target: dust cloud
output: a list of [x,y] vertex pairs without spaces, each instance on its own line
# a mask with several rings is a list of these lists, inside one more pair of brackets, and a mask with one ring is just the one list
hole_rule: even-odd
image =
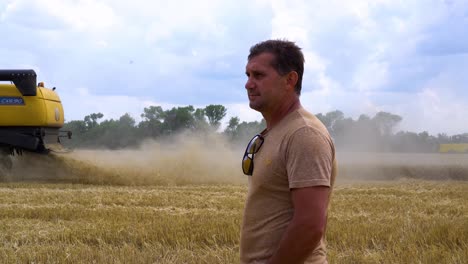
[[383,181],[405,179],[444,180],[468,180],[468,155],[464,154],[419,153],[395,153],[349,152],[338,152],[337,157],[339,167],[337,179],[338,182],[361,181]]
[[52,182],[65,182],[89,184],[128,185],[174,185],[197,184],[244,184],[248,181],[243,174],[240,166],[243,153],[236,147],[227,142],[222,136],[213,134],[197,135],[180,134],[176,136],[159,141],[149,140],[143,142],[140,147],[133,149],[112,150],[78,149],[66,154],[53,153],[49,155],[26,154],[14,158],[13,174],[8,178],[12,180],[20,180]]
[[[243,175],[240,164],[245,144],[231,144],[219,134],[206,134],[196,135],[184,133],[177,136],[169,137],[159,141],[151,140],[144,141],[138,148],[117,150],[91,149],[77,149],[67,154],[53,153],[49,155],[26,154],[14,157],[12,173],[6,179],[12,181],[29,181],[116,185],[176,185],[199,184],[247,184],[247,178]],[[408,153],[342,152],[337,152],[338,167],[337,184],[353,181],[383,181],[405,179],[445,180],[468,180],[468,154]]]
[[339,166],[339,170],[337,178],[337,182],[409,179],[442,180],[468,180],[468,154],[464,153],[456,153],[450,154],[438,153],[438,146],[433,143],[429,144],[420,138],[419,134],[411,134],[404,137],[398,137],[393,133],[398,128],[389,126],[387,133],[376,130],[370,118],[361,117],[349,126],[338,135],[336,135],[335,141],[335,145],[337,149],[337,159]]

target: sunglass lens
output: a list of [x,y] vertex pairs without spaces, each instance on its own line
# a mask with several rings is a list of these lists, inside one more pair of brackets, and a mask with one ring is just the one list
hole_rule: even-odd
[[243,160],[242,165],[244,174],[251,175],[252,171],[251,172],[252,168],[251,169],[252,165],[252,159],[246,155]]
[[254,138],[253,138],[249,144],[248,148],[248,152],[249,154],[253,154],[257,152],[259,148],[260,144],[261,141],[259,137],[258,136]]

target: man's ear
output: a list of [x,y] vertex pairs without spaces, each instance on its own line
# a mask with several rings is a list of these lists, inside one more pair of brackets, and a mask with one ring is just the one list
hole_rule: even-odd
[[296,71],[292,71],[288,73],[287,76],[286,80],[288,88],[295,89],[295,87],[298,81],[298,73]]

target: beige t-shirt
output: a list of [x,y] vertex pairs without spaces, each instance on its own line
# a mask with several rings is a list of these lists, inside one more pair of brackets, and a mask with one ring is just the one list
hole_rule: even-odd
[[[253,175],[249,177],[249,187],[241,231],[240,253],[241,263],[263,263],[274,254],[286,229],[294,214],[290,190],[296,188],[315,186],[327,186],[332,187],[334,179],[332,176],[334,168],[335,151],[333,142],[325,127],[315,116],[301,108],[289,114],[267,133],[264,137],[264,143],[254,157],[254,166]],[[326,263],[326,251],[323,239],[317,248],[310,254],[305,263]]]

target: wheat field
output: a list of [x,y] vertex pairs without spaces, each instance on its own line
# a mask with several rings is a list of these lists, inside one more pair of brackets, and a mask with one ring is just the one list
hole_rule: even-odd
[[[155,186],[149,187],[115,186],[98,186],[74,184],[5,183],[0,185],[0,263],[238,263],[239,233],[246,187],[233,185]],[[468,258],[468,182],[435,182],[402,180],[397,182],[346,184],[335,187],[329,219],[327,234],[330,263],[465,263]]]
[[[245,176],[239,173],[238,156],[219,148],[217,153],[224,153],[224,162],[211,163],[209,158],[211,154],[195,146],[183,148],[184,152],[171,152],[164,147],[165,156],[157,159],[160,148],[116,152],[89,150],[78,151],[67,157],[49,157],[34,158],[35,163],[27,157],[15,161],[16,174],[0,184],[0,263],[239,263],[239,237],[242,214],[247,189]],[[422,157],[417,157],[421,162],[413,164],[389,161],[372,161],[371,170],[355,161],[346,161],[343,153],[341,171],[332,198],[327,227],[328,255],[330,263],[468,263],[468,181],[464,178],[468,171],[464,166],[467,156],[446,156],[447,161],[426,163]],[[434,166],[447,175],[436,181],[433,175],[424,180],[424,175],[428,170],[425,166]],[[378,174],[383,168],[398,175],[387,179]],[[445,170],[452,167],[459,169],[449,172]]]

